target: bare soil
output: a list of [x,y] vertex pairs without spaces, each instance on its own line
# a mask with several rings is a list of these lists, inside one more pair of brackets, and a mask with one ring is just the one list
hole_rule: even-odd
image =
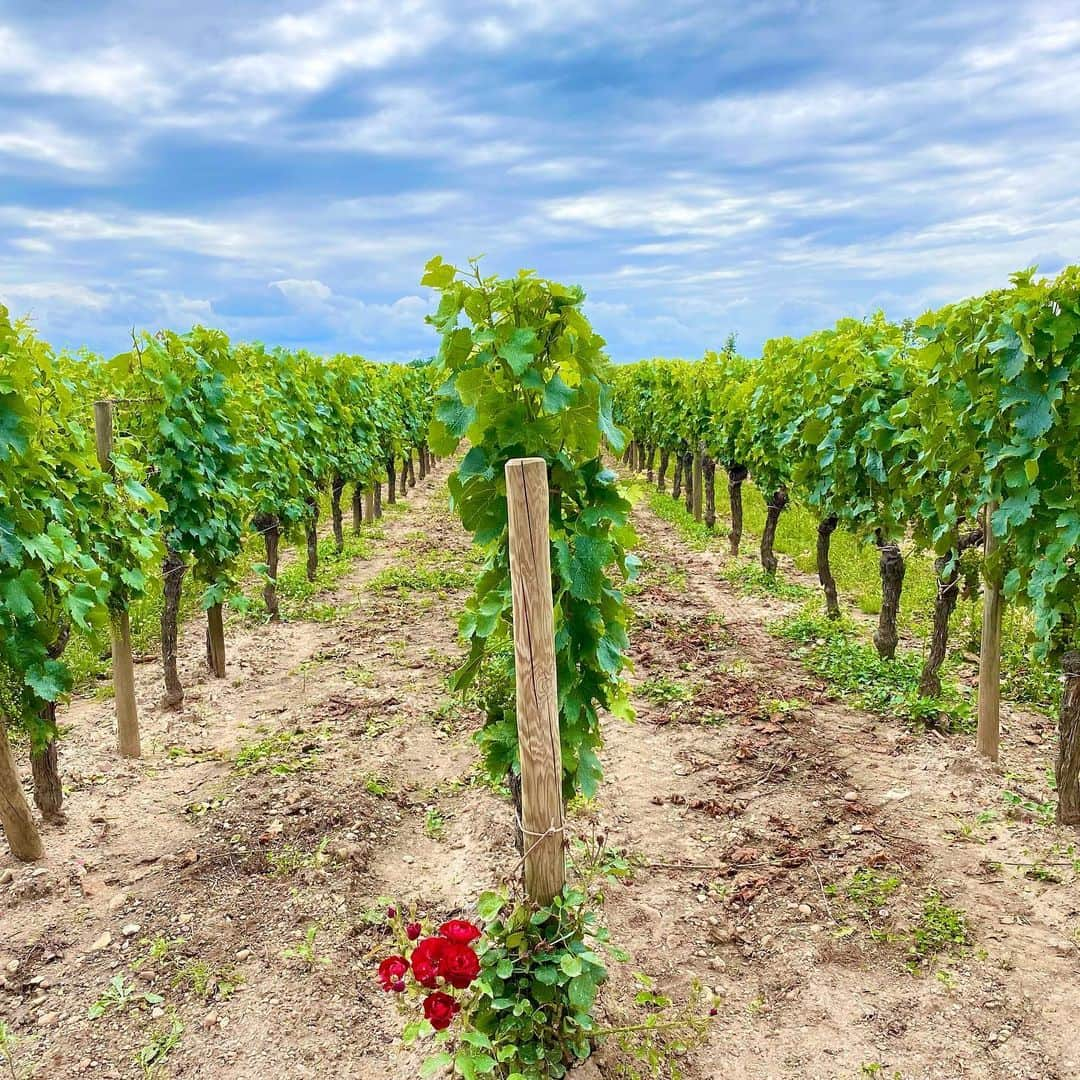
[[[437,916],[462,912],[515,865],[509,804],[477,779],[472,734],[479,722],[448,695],[445,681],[459,653],[455,619],[466,594],[452,589],[372,590],[371,581],[387,567],[472,568],[467,538],[445,508],[445,466],[411,492],[403,512],[390,511],[370,549],[324,598],[334,618],[266,625],[236,620],[227,629],[228,675],[209,678],[201,623],[184,627],[179,662],[189,698],[179,714],[161,710],[157,665],[136,669],[145,758],[131,764],[114,756],[110,702],[83,696],[62,712],[67,821],[45,830],[46,861],[25,867],[0,854],[0,1013],[20,1037],[15,1062],[18,1077],[140,1077],[136,1054],[179,1019],[184,1031],[157,1075],[182,1078],[414,1077],[423,1054],[395,1043],[401,1021],[372,978],[389,897]],[[608,890],[604,919],[633,961],[614,968],[599,1005],[605,1023],[630,1014],[634,971],[648,973],[677,1001],[697,978],[714,991],[718,1011],[706,1045],[676,1061],[686,1078],[1069,1078],[1080,1074],[1080,900],[1075,833],[1048,826],[1039,811],[1005,805],[1004,787],[1044,801],[1052,726],[1046,717],[1008,712],[999,769],[977,761],[970,738],[927,735],[847,707],[818,683],[767,628],[793,605],[743,594],[719,576],[719,555],[691,551],[643,506],[636,513],[645,563],[632,636],[638,723],[608,722],[603,791],[574,821],[633,857],[634,876]],[[911,936],[930,892],[966,917],[971,943],[914,964]],[[885,903],[867,908],[844,891],[860,869],[897,881]],[[118,975],[136,996],[94,1020],[87,1011]],[[606,1046],[582,1073],[626,1077],[624,1052]]]

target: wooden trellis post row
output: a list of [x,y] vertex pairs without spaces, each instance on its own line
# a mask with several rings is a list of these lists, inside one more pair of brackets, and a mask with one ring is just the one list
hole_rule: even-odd
[[565,885],[564,814],[561,786],[562,776],[549,533],[549,491],[546,461],[538,457],[509,460],[504,468],[507,492],[515,654],[517,721],[521,769],[522,811],[525,886],[528,896],[540,905],[547,905]]
[[[139,724],[134,685],[134,672],[128,611],[110,613],[110,628],[113,678],[117,728],[117,744],[121,756],[137,758],[141,756]],[[113,429],[113,410],[111,401],[97,401],[94,406],[96,453],[101,468],[111,476],[114,472],[112,457]]]

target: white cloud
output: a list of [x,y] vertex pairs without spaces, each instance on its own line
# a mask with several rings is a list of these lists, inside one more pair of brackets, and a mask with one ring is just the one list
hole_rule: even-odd
[[111,302],[111,296],[81,284],[66,282],[25,282],[14,284],[0,284],[0,300],[14,312],[33,311],[39,307],[60,309],[75,308],[103,311]]
[[66,132],[53,123],[45,120],[25,119],[15,125],[0,128],[0,159],[7,158],[9,168],[17,162],[54,166],[63,171],[93,173],[103,171],[111,157],[97,141]]
[[318,306],[329,300],[333,295],[333,291],[326,285],[320,281],[311,279],[284,279],[268,283],[275,288],[289,300],[300,305]]

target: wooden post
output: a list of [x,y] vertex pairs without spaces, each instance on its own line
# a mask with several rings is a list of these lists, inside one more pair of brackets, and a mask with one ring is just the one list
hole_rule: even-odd
[[222,604],[218,603],[211,606],[207,611],[207,659],[208,667],[213,675],[217,678],[224,678],[226,673],[226,661]]
[[698,523],[702,521],[703,494],[702,490],[703,474],[703,455],[700,443],[694,448],[693,461],[693,495],[692,506],[694,518]]
[[549,492],[546,462],[540,458],[511,459],[505,466],[508,506],[510,563],[512,591],[518,737],[521,767],[525,886],[530,899],[546,906],[564,888],[565,878],[561,755],[549,539]]
[[364,521],[370,523],[374,521],[375,517],[374,491],[369,486],[364,494]]
[[[134,671],[128,613],[124,610],[110,616],[110,632],[118,750],[121,756],[136,758],[141,757],[141,748],[138,713],[134,687]],[[112,403],[108,401],[99,401],[94,404],[96,451],[100,468],[112,475],[113,416]]]
[[[1002,598],[1000,585],[992,582],[987,574],[984,578],[984,600],[979,667],[978,700],[977,746],[979,753],[996,762],[999,755],[1000,711],[1000,669],[1002,614]],[[988,561],[999,545],[993,533],[991,520],[997,504],[990,501],[984,509],[984,558]]]

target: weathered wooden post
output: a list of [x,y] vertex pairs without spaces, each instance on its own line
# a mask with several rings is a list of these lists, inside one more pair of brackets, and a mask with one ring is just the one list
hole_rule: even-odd
[[364,509],[363,514],[365,523],[372,523],[375,518],[375,496],[371,486],[364,491]]
[[703,498],[703,452],[700,442],[695,447],[693,455],[692,502],[692,509],[694,518],[698,522],[702,522]]
[[[998,761],[1000,724],[1000,671],[1002,612],[1002,597],[1000,584],[993,579],[991,574],[984,574],[984,598],[979,667],[977,741],[977,751],[992,761]],[[998,546],[992,527],[992,518],[997,506],[991,501],[984,509],[984,560],[988,563]]]
[[539,457],[507,461],[505,471],[508,505],[510,566],[512,590],[518,736],[521,772],[525,888],[531,900],[546,906],[565,885],[564,823],[561,783],[562,775],[549,536],[549,489],[546,462]]
[[[128,611],[124,609],[110,614],[110,631],[118,749],[121,756],[137,758],[141,756],[141,750],[138,715],[134,686],[134,672]],[[113,429],[113,410],[111,401],[99,401],[94,404],[94,415],[96,450],[99,466],[112,476],[114,470],[112,459]]]

